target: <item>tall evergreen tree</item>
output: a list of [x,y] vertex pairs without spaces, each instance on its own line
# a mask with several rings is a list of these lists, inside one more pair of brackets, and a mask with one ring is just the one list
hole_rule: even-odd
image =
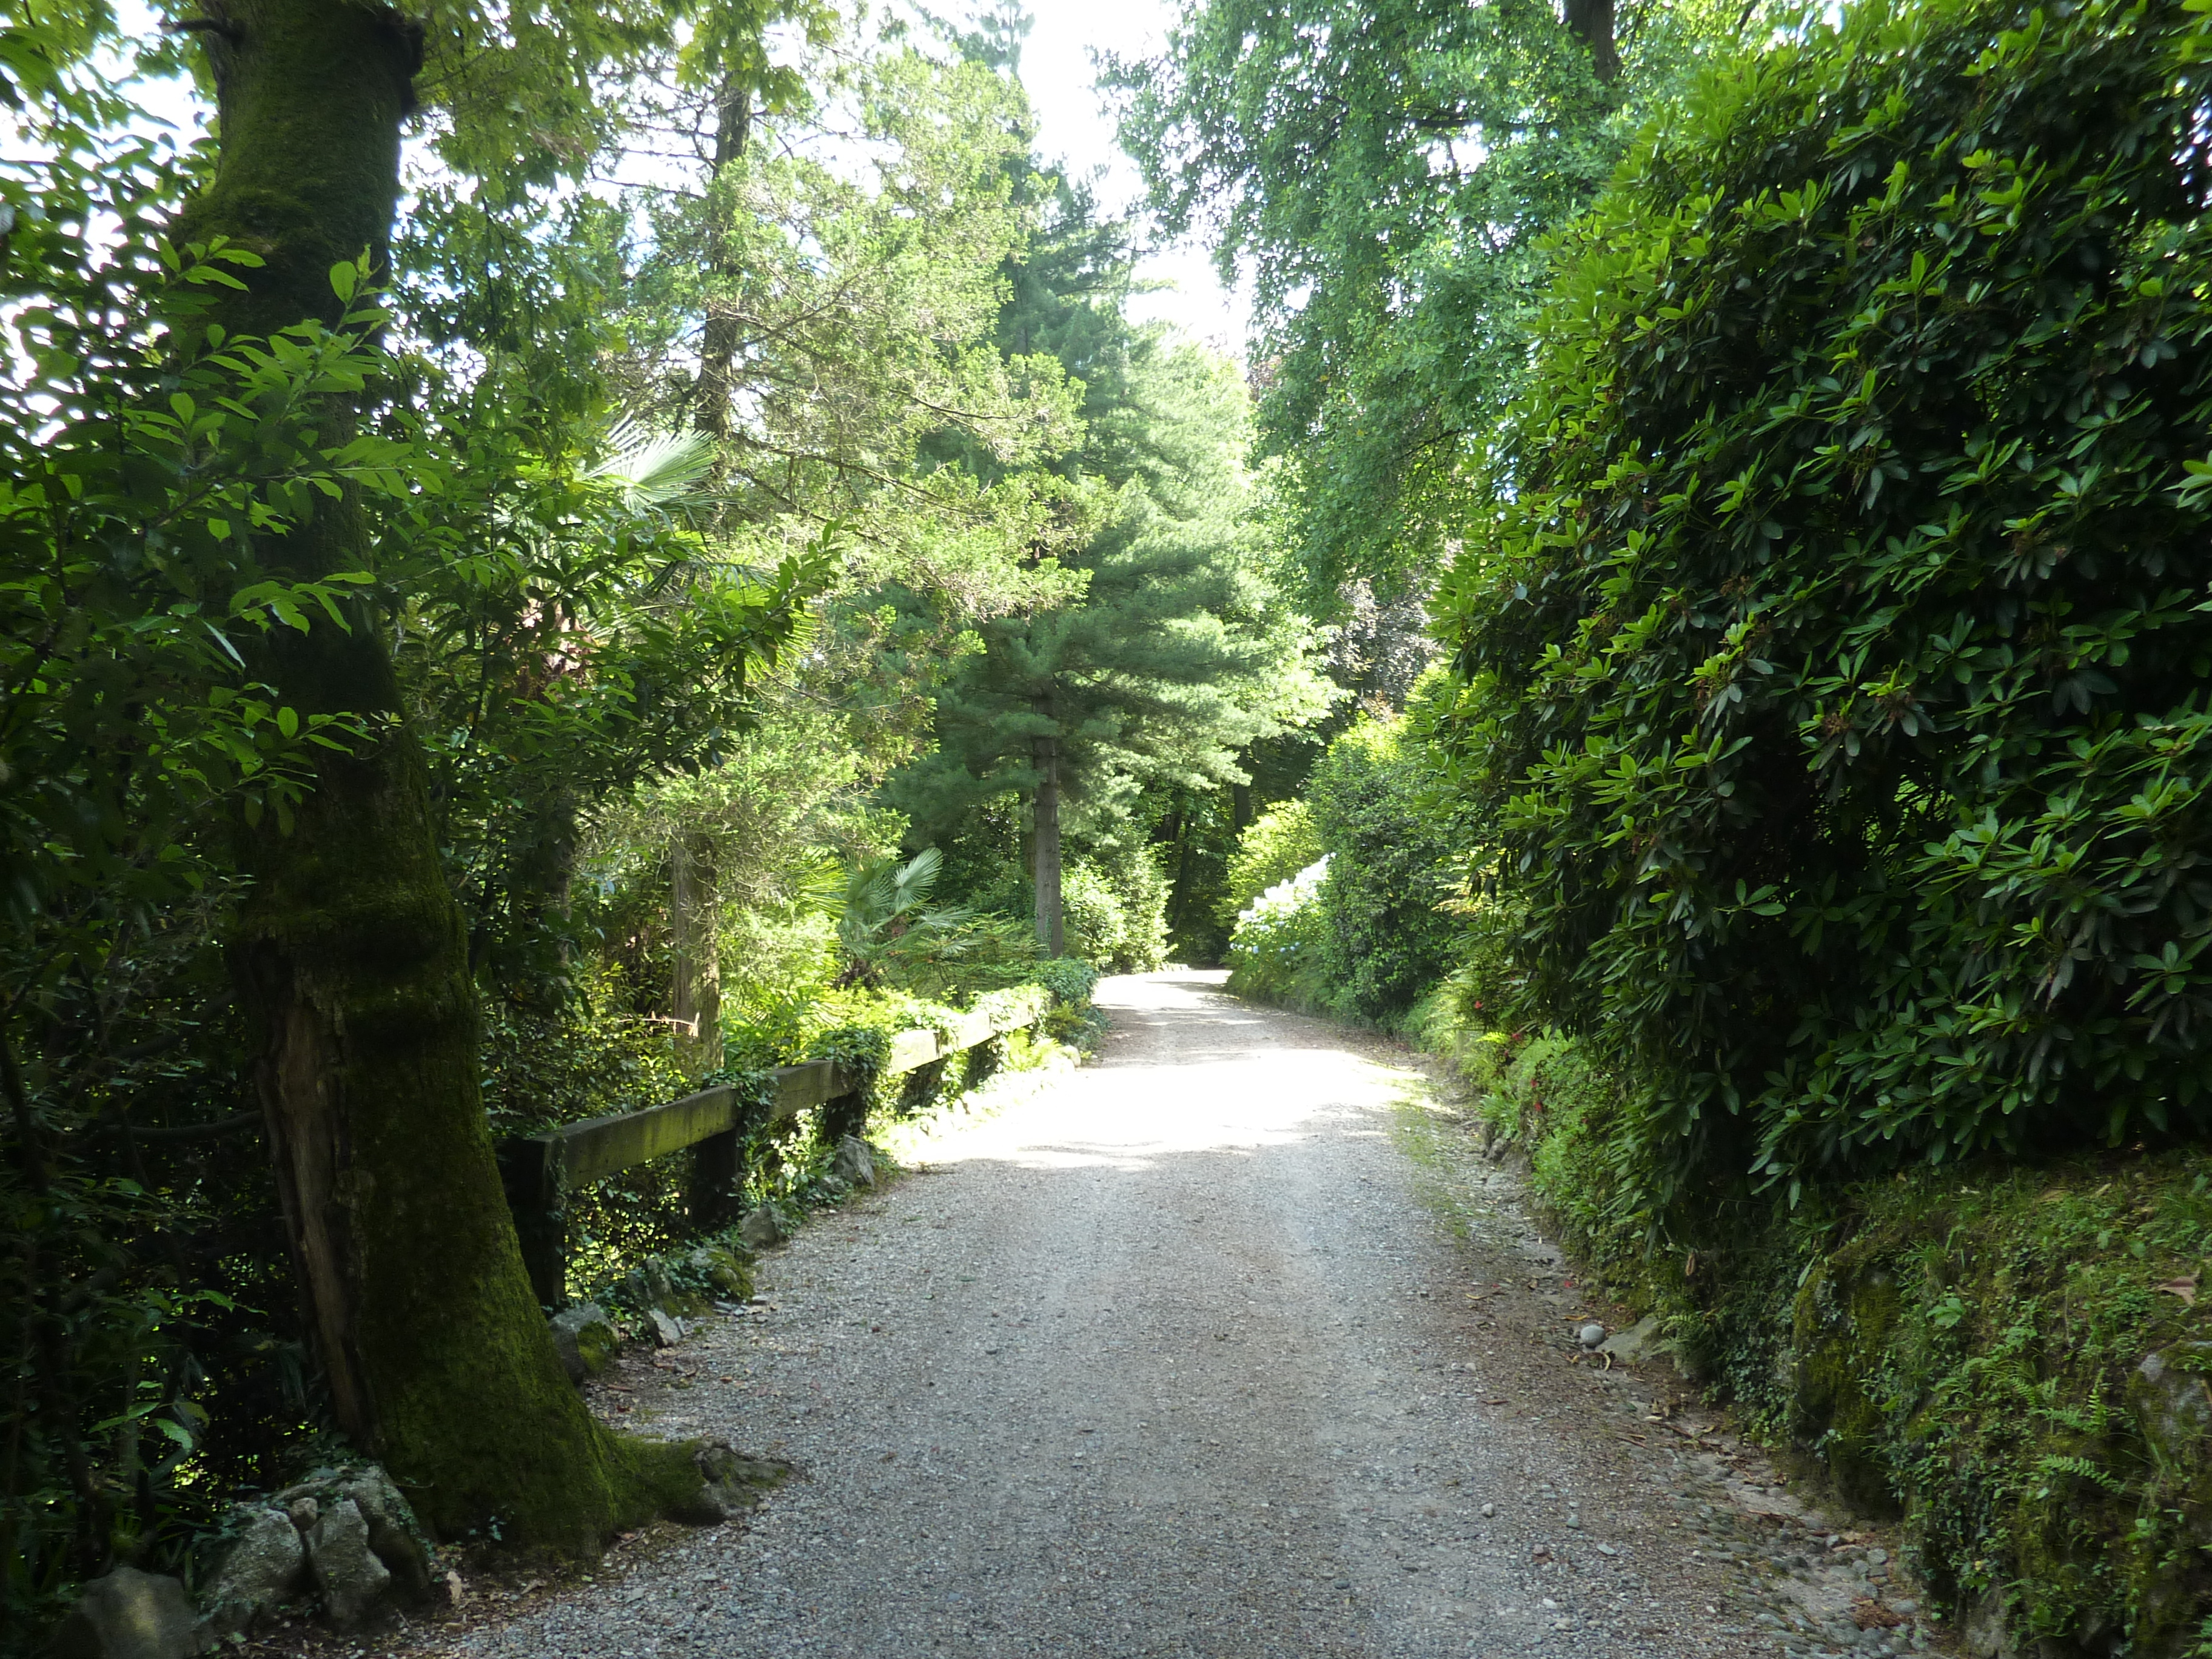
[[1211,788],[1243,781],[1239,751],[1324,706],[1323,686],[1306,665],[1307,631],[1273,599],[1243,466],[1249,402],[1234,367],[1159,330],[1138,330],[1122,314],[1130,261],[1121,228],[1101,222],[1086,192],[1054,179],[1054,207],[1043,234],[1008,273],[1012,295],[1001,316],[1000,344],[1011,354],[1047,349],[1083,385],[1086,438],[1054,465],[1070,511],[1091,514],[1096,529],[1068,562],[1086,579],[1081,600],[992,619],[939,694],[936,750],[893,779],[890,793],[923,839],[949,832],[984,801],[1018,792],[1029,801],[1030,855],[1040,942],[1054,955],[1065,951],[1060,895],[1063,836],[1110,840],[1147,781]]

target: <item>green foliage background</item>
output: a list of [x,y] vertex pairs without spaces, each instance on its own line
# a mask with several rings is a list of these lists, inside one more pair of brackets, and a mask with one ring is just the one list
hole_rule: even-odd
[[[1231,891],[1248,884],[1266,884],[1241,909],[1229,949],[1232,991],[1384,1026],[1402,1024],[1453,964],[1458,926],[1449,913],[1459,860],[1448,822],[1434,798],[1432,760],[1407,720],[1361,717],[1335,738],[1315,765],[1301,798],[1262,815],[1244,830],[1231,862]],[[1326,872],[1304,873],[1326,854]]]
[[1526,311],[1544,265],[1540,239],[1571,218],[1607,179],[1643,98],[1716,29],[1720,12],[1694,4],[1618,7],[1620,78],[1603,81],[1590,51],[1550,4],[1451,5],[1407,0],[1208,0],[1188,9],[1154,61],[1109,60],[1108,83],[1124,97],[1123,141],[1145,173],[1154,210],[1170,231],[1207,231],[1225,279],[1253,278],[1261,422],[1268,451],[1283,455],[1291,539],[1314,603],[1334,606],[1345,583],[1364,576],[1390,592],[1425,587],[1455,532],[1461,464],[1480,449],[1512,397],[1526,349]]
[[1331,856],[1328,875],[1321,890],[1322,966],[1338,1009],[1369,1021],[1389,1022],[1402,1018],[1450,965],[1455,924],[1438,907],[1449,896],[1449,867],[1456,851],[1445,823],[1426,799],[1431,788],[1425,759],[1406,738],[1401,722],[1368,719],[1357,723],[1336,740],[1314,770],[1305,793],[1318,837]]
[[1243,832],[1229,861],[1220,908],[1224,921],[1231,922],[1261,894],[1320,859],[1325,850],[1310,804],[1301,799],[1280,803],[1261,814]]

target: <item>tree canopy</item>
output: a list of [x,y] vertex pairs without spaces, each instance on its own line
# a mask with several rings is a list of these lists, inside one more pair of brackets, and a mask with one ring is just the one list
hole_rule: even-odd
[[1368,575],[1393,588],[1425,580],[1453,533],[1452,484],[1465,458],[1480,453],[1515,387],[1525,309],[1541,265],[1537,242],[1589,198],[1620,154],[1615,110],[1679,51],[1680,15],[1656,7],[1628,10],[1617,40],[1613,6],[1514,3],[1469,6],[1425,0],[1297,0],[1291,5],[1211,0],[1189,9],[1160,59],[1110,65],[1124,105],[1122,137],[1143,167],[1164,229],[1207,234],[1225,281],[1249,275],[1255,302],[1255,367],[1267,444],[1289,459],[1299,550],[1311,587],[1325,599],[1346,580]]
[[1274,592],[1273,560],[1245,468],[1248,404],[1234,368],[1195,347],[1127,324],[1118,306],[1127,289],[1125,239],[1097,220],[1087,195],[1060,184],[1035,252],[1018,261],[997,333],[1010,354],[1049,346],[1080,392],[1085,438],[1051,463],[1064,500],[1087,531],[1061,562],[1084,581],[1079,601],[988,619],[938,694],[933,748],[890,780],[890,799],[908,814],[916,837],[948,835],[980,804],[1013,794],[1031,799],[1036,912],[1049,943],[1058,908],[1058,799],[1064,794],[1077,842],[1108,845],[1129,836],[1136,799],[1148,786],[1213,790],[1247,781],[1238,757],[1255,742],[1319,714],[1328,702],[1310,657],[1309,629]]

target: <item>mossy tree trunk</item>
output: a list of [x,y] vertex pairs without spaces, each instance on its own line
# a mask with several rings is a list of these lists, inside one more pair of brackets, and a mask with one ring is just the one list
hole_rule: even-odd
[[[505,1538],[583,1549],[655,1508],[683,1507],[699,1488],[686,1450],[619,1441],[592,1419],[562,1372],[526,1276],[495,1168],[477,1087],[477,1010],[462,921],[433,838],[424,767],[375,618],[364,609],[349,629],[276,629],[255,670],[301,711],[371,715],[384,733],[347,756],[325,758],[289,834],[266,820],[245,844],[254,888],[236,926],[233,973],[263,1035],[257,1079],[303,1306],[342,1428],[405,1486],[427,1522],[447,1536],[495,1516]],[[327,274],[336,262],[384,253],[398,192],[400,123],[410,106],[421,34],[398,14],[337,0],[228,0],[202,29],[218,88],[222,147],[214,180],[176,227],[180,243],[223,234],[266,261],[217,317],[234,333],[264,334],[337,309]],[[308,522],[257,550],[272,574],[302,580],[370,567],[374,553],[358,502],[323,501]],[[322,424],[325,442],[343,441],[358,411],[337,399]]]
[[[693,388],[693,426],[713,441],[712,476],[718,483],[726,480],[733,439],[738,354],[743,339],[736,286],[743,273],[729,222],[738,205],[719,186],[743,157],[751,129],[752,105],[750,84],[737,66],[730,66],[716,92],[714,152],[706,183],[709,280],[698,374]],[[672,1011],[687,1061],[696,1074],[720,1067],[724,1056],[720,1017],[718,848],[710,835],[679,829],[672,852],[671,927],[673,963]]]

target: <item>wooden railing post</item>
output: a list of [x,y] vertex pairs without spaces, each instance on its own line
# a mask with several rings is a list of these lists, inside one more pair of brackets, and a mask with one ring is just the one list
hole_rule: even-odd
[[568,1206],[566,1141],[550,1134],[508,1139],[499,1146],[498,1155],[503,1186],[514,1219],[523,1261],[534,1291],[541,1304],[557,1310],[566,1305]]
[[690,1221],[696,1230],[707,1232],[720,1231],[735,1224],[739,1216],[744,1179],[743,1130],[734,1128],[708,1136],[695,1145],[689,1205]]

